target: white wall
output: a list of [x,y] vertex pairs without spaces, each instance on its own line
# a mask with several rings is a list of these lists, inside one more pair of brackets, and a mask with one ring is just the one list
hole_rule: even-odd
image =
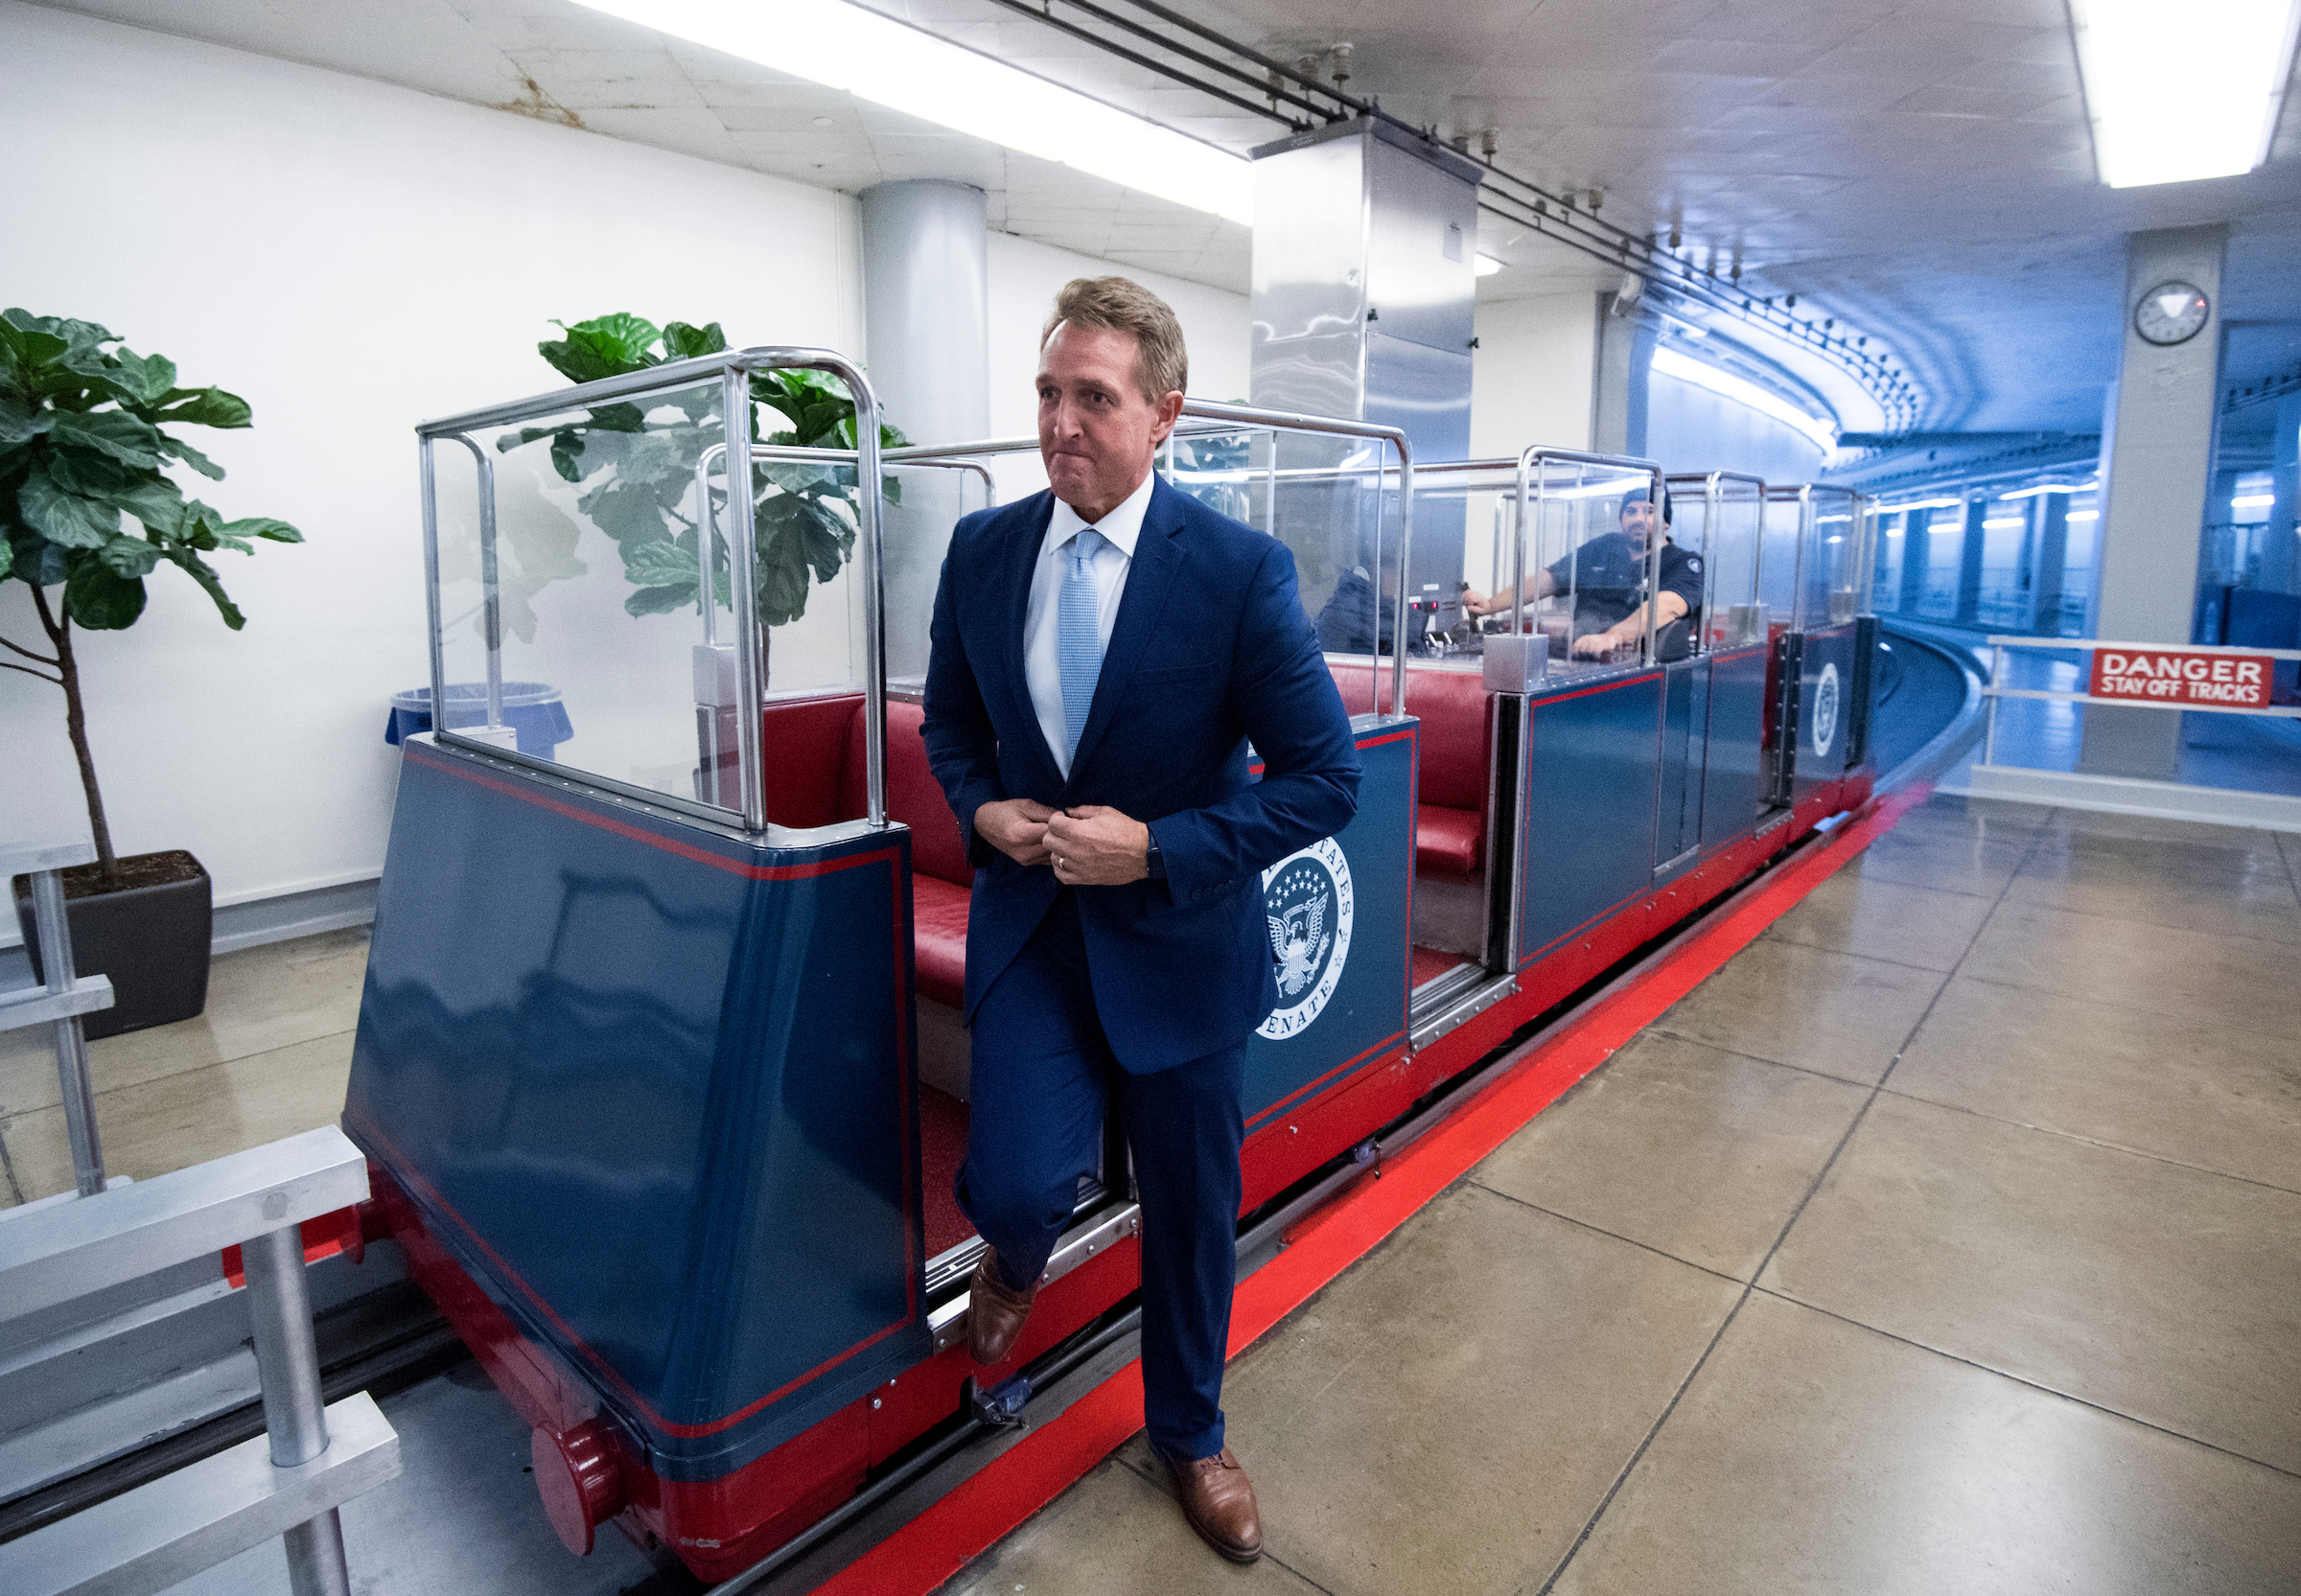
[[[427,681],[413,423],[562,384],[533,350],[550,322],[625,309],[652,319],[722,320],[732,342],[864,347],[852,197],[314,68],[0,0],[0,49],[11,85],[0,104],[0,146],[11,152],[11,226],[0,230],[0,295],[35,312],[89,318],[177,361],[186,382],[221,384],[251,401],[255,428],[193,438],[230,472],[225,483],[187,485],[229,515],[274,515],[299,525],[310,542],[217,561],[249,625],[234,636],[191,583],[163,567],[144,618],[126,634],[75,634],[113,839],[123,853],[188,846],[208,866],[226,905],[364,878],[380,869],[398,759],[381,739],[390,692]],[[1174,303],[1192,343],[1194,393],[1228,400],[1246,392],[1245,298],[996,234],[989,252],[993,431],[1030,432],[1035,334],[1056,288],[1070,277],[1125,270]],[[0,672],[0,837],[84,835],[85,821],[56,688]],[[30,644],[38,635],[26,588],[0,582],[0,636]],[[713,248],[701,247],[693,218],[716,218]],[[0,946],[17,941],[12,916],[0,915]]]
[[1588,449],[1596,357],[1595,296],[1586,289],[1558,294],[1481,302],[1476,308],[1475,331],[1478,341],[1473,366],[1472,456],[1516,455],[1532,443],[1572,449]]
[[1825,453],[1807,435],[1760,411],[1683,380],[1657,372],[1648,377],[1647,453],[1670,473],[1734,471],[1758,475],[1770,483],[1801,483],[1816,478]]
[[[229,515],[275,515],[300,526],[309,544],[215,560],[249,624],[234,636],[190,581],[162,567],[144,619],[126,634],[76,634],[114,841],[124,852],[186,845],[215,873],[220,900],[233,902],[372,875],[381,866],[397,755],[381,741],[389,692],[426,681],[415,452],[409,428],[421,418],[562,385],[533,350],[549,322],[626,309],[653,319],[722,320],[734,343],[779,341],[861,349],[854,202],[846,197],[390,86],[28,6],[0,4],[1,146],[10,151],[11,224],[0,231],[0,293],[35,312],[89,318],[176,360],[187,382],[221,384],[251,401],[255,428],[193,436],[230,474],[197,491]],[[11,835],[85,835],[58,690],[12,672],[0,676],[0,829]],[[0,583],[0,636],[37,636],[25,586]],[[701,247],[694,218],[715,217],[715,247]]]
[[1007,234],[993,233],[988,240],[989,409],[993,436],[1024,436],[1036,431],[1034,379],[1039,334],[1060,286],[1080,276],[1120,275],[1132,279],[1169,302],[1183,328],[1190,357],[1190,396],[1220,402],[1243,401],[1248,393],[1250,326],[1247,296],[1079,254]]

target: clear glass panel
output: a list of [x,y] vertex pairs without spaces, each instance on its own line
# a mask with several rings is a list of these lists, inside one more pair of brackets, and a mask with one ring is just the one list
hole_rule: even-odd
[[[1639,511],[1654,486],[1651,474],[1639,468],[1570,460],[1536,459],[1520,509],[1527,601],[1519,609],[1519,629],[1546,636],[1548,673],[1571,675],[1636,664],[1643,658],[1646,627],[1633,624],[1647,613],[1647,598],[1655,590],[1664,541],[1645,533]],[[1683,643],[1673,649],[1667,632],[1661,639],[1664,655],[1684,652]],[[1635,636],[1618,630],[1632,623]],[[1680,637],[1692,626],[1680,625]]]
[[[1370,661],[1392,653],[1395,639],[1401,543],[1397,462],[1388,445],[1380,441],[1187,421],[1160,461],[1174,486],[1220,512],[1279,538],[1294,554],[1301,602],[1329,656],[1361,656]],[[1353,714],[1376,712],[1380,671],[1336,673],[1346,708]],[[1409,616],[1410,641],[1426,628],[1429,617],[1419,611]]]
[[1882,614],[1895,613],[1899,611],[1908,516],[1904,513],[1876,513],[1871,517],[1874,574],[1870,586],[1870,605],[1872,612]]
[[1764,484],[1753,478],[1718,474],[1714,477],[1700,475],[1676,476],[1669,479],[1677,506],[1674,541],[1703,560],[1708,594],[1702,610],[1699,646],[1705,649],[1738,647],[1765,640],[1765,617],[1757,597],[1760,548],[1766,515]]
[[484,726],[490,671],[487,517],[491,497],[503,723],[515,729],[519,752],[585,774],[693,801],[713,786],[699,748],[699,647],[708,640],[698,599],[695,466],[723,441],[720,382],[709,381],[468,437],[429,442],[436,482],[442,651],[452,729]]
[[1861,566],[1861,529],[1857,521],[1858,497],[1848,490],[1817,485],[1808,489],[1808,521],[1801,568],[1801,589],[1798,623],[1805,631],[1850,623],[1859,613],[1858,577]]
[[1805,514],[1804,489],[1794,486],[1780,486],[1768,488],[1768,506],[1760,540],[1759,603],[1771,627],[1787,628],[1795,619],[1801,532]]

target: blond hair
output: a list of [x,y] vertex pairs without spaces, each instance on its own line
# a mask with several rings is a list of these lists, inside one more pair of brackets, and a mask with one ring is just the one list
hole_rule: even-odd
[[1073,279],[1058,292],[1053,312],[1042,330],[1041,349],[1063,322],[1134,335],[1138,343],[1134,377],[1145,399],[1155,405],[1167,393],[1187,391],[1188,365],[1184,335],[1174,312],[1164,301],[1140,285],[1121,276]]

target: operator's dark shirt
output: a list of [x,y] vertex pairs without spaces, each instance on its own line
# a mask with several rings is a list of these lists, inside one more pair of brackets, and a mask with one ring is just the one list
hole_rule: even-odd
[[[1644,554],[1626,535],[1616,532],[1600,536],[1547,567],[1558,591],[1573,590],[1575,602],[1574,632],[1578,636],[1606,629],[1634,613],[1645,600],[1646,564]],[[1661,590],[1677,594],[1686,604],[1687,615],[1657,630],[1657,658],[1662,661],[1685,658],[1691,652],[1690,639],[1699,621],[1703,584],[1701,560],[1665,538],[1660,553],[1658,577]]]

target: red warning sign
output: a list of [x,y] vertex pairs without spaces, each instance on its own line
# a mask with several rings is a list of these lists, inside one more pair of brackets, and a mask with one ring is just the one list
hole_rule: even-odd
[[2266,708],[2270,706],[2271,660],[2263,658],[2170,650],[2096,649],[2088,691],[2094,697],[2132,699],[2174,705],[2218,706],[2227,708]]

